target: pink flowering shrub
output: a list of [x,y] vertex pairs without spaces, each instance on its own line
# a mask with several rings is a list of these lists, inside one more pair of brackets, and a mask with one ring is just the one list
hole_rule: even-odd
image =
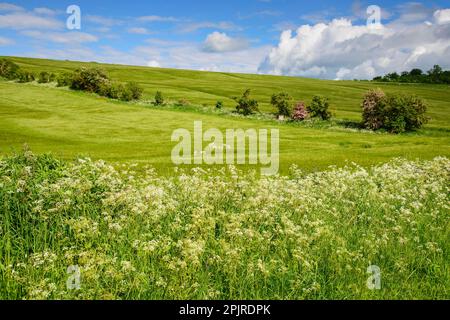
[[294,110],[292,115],[292,119],[295,121],[302,121],[308,118],[309,115],[304,102],[300,101],[295,105]]

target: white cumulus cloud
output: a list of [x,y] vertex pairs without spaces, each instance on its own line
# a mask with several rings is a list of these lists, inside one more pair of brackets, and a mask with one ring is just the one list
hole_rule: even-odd
[[214,32],[208,35],[204,43],[203,49],[207,52],[226,52],[237,51],[245,49],[249,47],[249,44],[247,40],[242,38],[235,38],[229,37],[226,33]]
[[388,72],[409,70],[416,67],[424,69],[431,68],[435,63],[450,69],[450,24],[445,23],[449,9],[436,11],[434,15],[437,24],[426,23],[422,21],[407,25],[396,21],[376,29],[363,25],[353,25],[349,19],[336,19],[328,23],[320,23],[313,25],[303,25],[294,32],[290,29],[282,32],[278,46],[273,48],[259,68],[259,72],[282,75],[311,76],[332,79],[369,79]]
[[450,23],[450,9],[446,9],[442,10],[437,10],[434,14],[434,18],[437,24],[445,24]]

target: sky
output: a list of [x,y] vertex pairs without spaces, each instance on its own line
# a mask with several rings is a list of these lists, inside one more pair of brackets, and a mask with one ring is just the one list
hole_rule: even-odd
[[[229,0],[225,1],[201,0],[164,0],[94,1],[29,0],[0,2],[0,55],[83,61],[92,61],[154,67],[299,76],[328,79],[368,79],[394,71],[399,72],[416,68],[427,70],[437,63],[450,70],[450,0],[436,0],[417,2],[374,0],[370,2],[359,0],[307,0]],[[67,13],[67,8],[72,5],[78,6],[81,12],[79,29],[69,29],[66,22],[72,15]],[[380,16],[378,21],[376,8],[368,10],[373,4],[379,8]]]

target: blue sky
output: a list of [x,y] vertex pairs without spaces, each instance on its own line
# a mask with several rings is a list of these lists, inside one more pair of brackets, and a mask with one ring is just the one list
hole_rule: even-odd
[[[450,68],[450,1],[442,0],[415,2],[377,0],[373,2],[359,1],[238,0],[218,1],[191,0],[109,1],[27,1],[0,2],[0,55],[11,55],[127,64],[218,71],[279,74],[337,79],[354,78],[368,78],[389,71],[399,71],[413,67],[430,68],[435,62]],[[65,9],[70,5],[78,5],[81,10],[81,30],[68,30],[64,24],[68,16]],[[366,8],[373,3],[381,8],[382,28],[375,30],[368,30]]]

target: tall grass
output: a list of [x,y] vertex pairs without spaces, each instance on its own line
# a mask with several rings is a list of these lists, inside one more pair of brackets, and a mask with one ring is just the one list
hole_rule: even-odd
[[[355,166],[308,174],[294,168],[290,177],[259,178],[250,173],[244,174],[232,167],[215,171],[198,169],[188,172],[178,171],[174,177],[160,177],[150,168],[137,172],[133,164],[115,168],[102,161],[94,162],[86,158],[66,163],[47,155],[35,155],[28,151],[0,160],[0,299],[388,299],[449,299],[449,195],[450,161],[445,158],[416,162],[397,160],[368,169]],[[381,268],[381,290],[369,290],[366,284],[369,276],[366,269],[373,264]],[[78,264],[81,274],[80,290],[67,289],[67,267]]]

